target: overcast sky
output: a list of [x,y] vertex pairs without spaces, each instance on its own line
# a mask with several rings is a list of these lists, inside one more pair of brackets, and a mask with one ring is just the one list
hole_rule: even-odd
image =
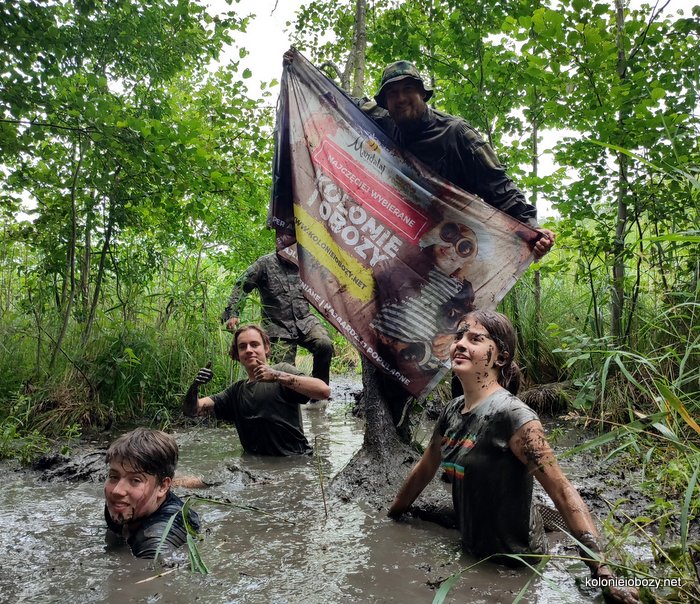
[[[241,0],[228,6],[224,0],[209,0],[208,4],[216,11],[234,10],[242,15],[255,14],[246,34],[236,34],[237,44],[244,47],[251,53],[242,62],[242,68],[249,67],[254,74],[249,87],[251,94],[255,94],[259,88],[257,82],[281,78],[282,71],[281,60],[282,54],[291,46],[291,40],[285,30],[290,29],[285,25],[287,21],[293,21],[296,10],[309,0]],[[700,0],[671,0],[664,11],[667,15],[674,13],[679,9],[683,9],[686,16],[690,16],[692,6],[700,4]],[[638,6],[642,5],[642,0],[633,0],[631,4]],[[645,4],[655,5],[654,0],[643,0]],[[658,0],[658,6],[663,6],[666,0]],[[237,49],[233,49],[233,56],[237,56]],[[226,62],[226,55],[221,59]]]
[[[250,94],[255,95],[259,89],[259,81],[268,82],[274,79],[280,80],[282,72],[282,55],[291,46],[291,42],[285,30],[291,29],[285,23],[293,21],[295,11],[305,2],[301,0],[242,0],[228,6],[224,0],[209,0],[208,5],[218,11],[234,10],[241,15],[255,14],[256,16],[250,23],[245,34],[236,34],[237,45],[222,57],[222,62],[226,62],[228,55],[238,58],[238,47],[244,47],[250,54],[240,61],[242,68],[249,68],[253,74],[249,87]],[[276,101],[277,91],[275,89],[271,103]]]

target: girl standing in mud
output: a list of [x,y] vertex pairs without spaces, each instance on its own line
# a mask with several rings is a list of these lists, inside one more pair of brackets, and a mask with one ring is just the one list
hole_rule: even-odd
[[[515,396],[520,383],[520,372],[513,359],[515,348],[514,329],[506,316],[492,311],[474,311],[463,318],[450,349],[453,373],[460,379],[464,394],[447,404],[439,419],[428,447],[403,484],[389,510],[389,516],[396,519],[405,512],[432,479],[440,466],[452,479],[452,497],[465,552],[478,557],[494,556],[498,561],[513,561],[502,554],[546,554],[546,542],[540,514],[532,507],[533,474],[552,499],[573,536],[590,551],[600,553],[599,536],[587,506],[563,473],[545,436],[543,427],[534,411]],[[612,586],[603,589],[606,601],[628,604],[639,603],[637,590]],[[595,560],[584,550],[580,550],[595,579],[614,579],[608,566]]]

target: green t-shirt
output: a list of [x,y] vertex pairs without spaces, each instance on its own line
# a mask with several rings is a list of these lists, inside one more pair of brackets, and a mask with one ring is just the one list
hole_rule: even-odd
[[[282,386],[276,382],[251,382],[242,380],[233,384],[223,391],[212,396],[215,414],[218,419],[234,423],[244,450],[251,454],[282,456],[312,453],[312,450],[304,434],[300,409],[299,405],[308,402],[309,397]],[[304,375],[291,364],[281,363],[272,368],[296,375]]]
[[540,516],[532,507],[533,478],[527,468],[510,450],[509,442],[514,433],[526,423],[538,419],[536,413],[516,397],[505,390],[499,390],[468,413],[462,415],[463,397],[458,397],[446,405],[435,427],[442,439],[442,469],[451,477],[453,501],[465,551],[480,558],[495,554],[546,553],[546,542]]

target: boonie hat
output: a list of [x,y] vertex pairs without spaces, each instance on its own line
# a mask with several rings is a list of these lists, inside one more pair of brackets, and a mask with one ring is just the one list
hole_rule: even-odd
[[425,93],[425,101],[429,100],[433,95],[433,91],[431,87],[426,85],[422,77],[413,63],[404,60],[400,60],[388,65],[384,70],[380,83],[380,87],[374,98],[379,106],[386,108],[384,100],[385,87],[389,84],[407,78],[414,79],[420,83]]

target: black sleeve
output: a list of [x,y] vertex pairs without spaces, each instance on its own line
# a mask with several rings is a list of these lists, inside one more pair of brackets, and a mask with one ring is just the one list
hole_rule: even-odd
[[261,275],[261,265],[260,260],[255,262],[238,277],[221,317],[223,323],[227,322],[231,317],[238,317],[242,312],[245,305],[247,295],[259,286]]
[[[136,557],[148,559],[154,559],[157,549],[170,518],[164,518],[146,527],[142,530],[137,532],[130,544],[133,553]],[[160,550],[160,554],[164,555],[172,552],[184,544],[187,538],[187,533],[183,525],[177,522],[173,522]],[[177,510],[176,515],[182,512]]]
[[466,188],[480,197],[489,204],[530,226],[537,227],[537,211],[535,207],[527,202],[523,194],[516,186],[505,171],[492,147],[472,128],[466,122],[460,121],[454,135],[453,142],[457,148],[456,153],[463,165],[467,167],[466,176],[470,182]]

